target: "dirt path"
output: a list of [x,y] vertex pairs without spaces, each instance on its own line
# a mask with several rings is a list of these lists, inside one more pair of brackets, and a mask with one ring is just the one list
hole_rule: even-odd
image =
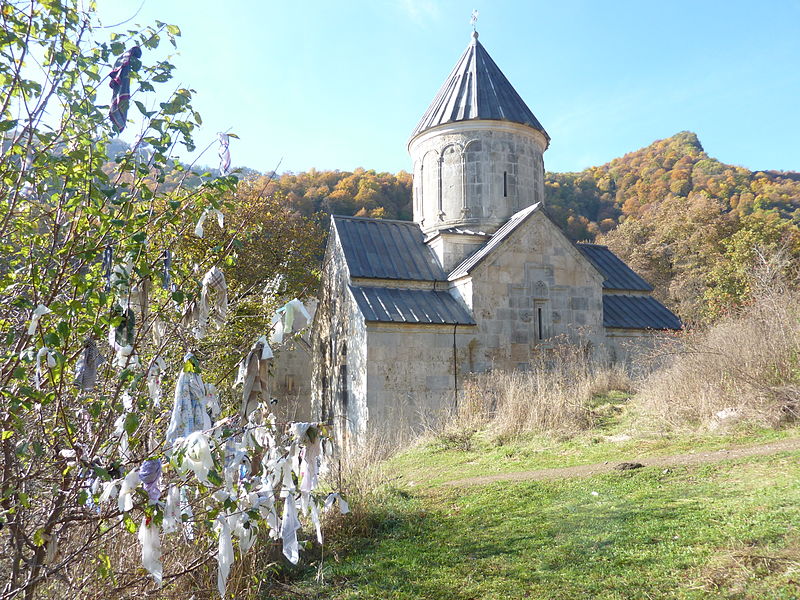
[[[689,466],[745,457],[768,455],[784,451],[800,450],[800,438],[793,438],[767,444],[703,452],[690,453],[644,458],[631,457],[626,460],[638,462],[647,467]],[[619,462],[606,462],[593,464],[489,475],[449,481],[441,484],[460,487],[506,481],[549,480],[562,478],[585,477],[612,471]]]

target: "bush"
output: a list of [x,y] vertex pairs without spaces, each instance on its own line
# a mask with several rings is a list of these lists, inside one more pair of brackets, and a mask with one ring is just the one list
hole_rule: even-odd
[[654,419],[670,429],[709,427],[714,428],[727,423],[747,422],[762,426],[774,427],[797,417],[800,400],[800,291],[779,277],[770,277],[757,282],[756,291],[750,304],[706,330],[688,333],[672,344],[661,346],[659,359],[669,358],[665,367],[654,372],[644,383],[637,401],[645,419]]

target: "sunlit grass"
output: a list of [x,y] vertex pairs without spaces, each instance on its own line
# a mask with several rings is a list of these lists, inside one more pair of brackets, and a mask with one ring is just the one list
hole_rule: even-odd
[[377,510],[383,513],[381,528],[369,536],[348,540],[348,546],[330,549],[340,558],[328,558],[323,569],[327,584],[305,584],[294,590],[312,598],[451,598],[456,599],[499,598],[798,598],[800,573],[800,465],[795,454],[785,453],[691,468],[662,469],[650,468],[578,479],[408,491],[396,490]]

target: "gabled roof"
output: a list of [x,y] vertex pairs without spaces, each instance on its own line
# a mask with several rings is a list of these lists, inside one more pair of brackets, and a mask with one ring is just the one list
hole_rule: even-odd
[[366,321],[371,322],[385,322],[419,324],[456,324],[473,325],[474,321],[468,312],[448,293],[443,291],[350,286],[351,291]]
[[541,207],[541,203],[536,203],[512,215],[510,219],[498,229],[486,243],[477,251],[466,258],[462,263],[455,267],[448,277],[451,281],[467,275],[490,254],[519,226]]
[[336,230],[343,249],[351,277],[406,280],[441,281],[446,280],[446,275],[430,249],[424,242],[424,236],[418,224],[406,221],[386,220],[352,217],[332,216],[332,223]]
[[575,245],[599,271],[605,278],[602,288],[613,290],[642,291],[653,291],[652,287],[642,278],[605,246],[587,243],[579,243]]
[[682,327],[680,319],[656,299],[650,296],[638,295],[609,294],[603,296],[603,326],[610,328],[669,330],[678,330]]
[[549,136],[537,119],[481,44],[474,32],[472,41],[464,52],[411,135],[412,139],[421,133],[431,128],[448,123],[470,120],[490,120],[509,121],[529,126],[541,132],[549,142]]

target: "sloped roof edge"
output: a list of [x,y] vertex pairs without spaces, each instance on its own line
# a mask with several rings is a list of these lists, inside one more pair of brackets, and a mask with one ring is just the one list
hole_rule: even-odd
[[660,302],[651,296],[614,294],[603,296],[603,324],[605,328],[664,330],[679,330],[683,327],[680,319]]
[[349,289],[355,299],[360,311],[366,322],[397,323],[419,325],[474,325],[475,321],[469,313],[455,298],[445,291],[377,287],[377,286],[362,287],[350,285]]
[[637,291],[651,292],[654,288],[606,246],[597,244],[580,242],[576,244],[578,249],[601,273],[604,277],[603,288],[610,290]]
[[484,245],[468,257],[452,270],[448,277],[451,281],[467,275],[484,260],[508,237],[523,223],[533,214],[541,208],[541,201],[519,211],[510,217],[510,219],[498,229]]

